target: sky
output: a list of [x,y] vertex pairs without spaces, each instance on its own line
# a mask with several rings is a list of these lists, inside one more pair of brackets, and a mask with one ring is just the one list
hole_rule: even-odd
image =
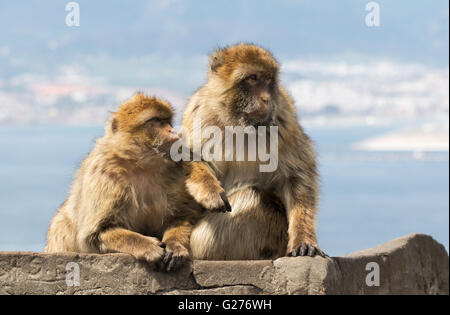
[[299,109],[307,115],[337,112],[364,120],[363,113],[385,115],[391,106],[395,115],[416,117],[432,113],[439,115],[448,114],[448,102],[449,4],[447,0],[377,1],[380,8],[380,27],[366,26],[366,6],[369,1],[351,0],[334,1],[292,0],[272,1],[268,0],[192,1],[183,0],[77,1],[80,8],[80,27],[66,26],[66,4],[70,1],[52,0],[44,1],[30,0],[26,1],[0,1],[0,122],[14,123],[47,122],[78,123],[103,123],[108,110],[137,90],[160,95],[173,102],[178,111],[182,110],[188,96],[204,82],[208,54],[218,47],[243,41],[256,43],[272,51],[282,64],[282,79],[292,93]]
[[416,0],[378,1],[380,8],[380,27],[366,27],[365,22],[365,6],[370,1],[350,0],[333,1],[293,0],[272,1],[268,0],[195,1],[179,0],[136,0],[131,3],[122,1],[96,1],[80,0],[80,27],[70,28],[65,25],[65,6],[68,2],[58,0],[30,1],[3,1],[0,5],[0,36],[2,44],[20,55],[35,54],[39,55],[48,54],[48,46],[55,47],[50,55],[59,59],[71,58],[77,54],[91,54],[106,53],[116,57],[157,53],[184,56],[205,54],[217,46],[243,41],[255,42],[273,50],[277,55],[285,57],[312,56],[332,56],[342,54],[358,54],[389,57],[399,60],[415,61],[430,64],[448,65],[448,1],[443,0],[425,1]]

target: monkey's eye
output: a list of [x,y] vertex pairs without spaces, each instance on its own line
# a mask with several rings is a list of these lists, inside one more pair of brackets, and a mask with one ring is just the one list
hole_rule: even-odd
[[148,120],[147,121],[146,123],[150,123],[161,122],[162,120],[162,119],[158,117],[154,117]]
[[252,75],[251,75],[247,77],[247,81],[251,84],[256,84],[258,81],[258,76],[254,74]]

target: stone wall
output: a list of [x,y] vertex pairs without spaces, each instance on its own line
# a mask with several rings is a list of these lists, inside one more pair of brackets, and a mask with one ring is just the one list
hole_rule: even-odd
[[[253,294],[440,294],[449,294],[449,259],[445,248],[428,235],[412,234],[383,244],[377,247],[365,250],[341,257],[326,258],[314,257],[281,258],[274,261],[196,261],[176,273],[164,273],[152,271],[143,263],[128,255],[121,254],[93,255],[69,253],[65,254],[49,254],[25,252],[0,252],[0,294],[236,294],[240,295]],[[379,267],[379,280],[376,276],[377,266]],[[372,286],[367,285],[365,278],[369,278],[369,282]]]

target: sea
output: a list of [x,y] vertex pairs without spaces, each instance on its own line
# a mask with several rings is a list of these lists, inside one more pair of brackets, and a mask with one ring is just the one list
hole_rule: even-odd
[[[319,246],[330,256],[339,256],[375,246],[387,241],[412,233],[427,233],[449,249],[449,152],[418,154],[411,152],[375,152],[355,151],[351,146],[357,142],[393,130],[398,126],[363,126],[333,127],[313,126],[305,129],[317,146],[321,182],[320,206],[317,225]],[[45,237],[50,220],[67,196],[73,176],[80,163],[93,146],[95,139],[103,134],[103,128],[96,126],[75,126],[41,125],[13,126],[0,126],[0,251],[44,251]]]

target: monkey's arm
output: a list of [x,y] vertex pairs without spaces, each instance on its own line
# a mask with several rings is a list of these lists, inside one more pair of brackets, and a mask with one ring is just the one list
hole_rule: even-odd
[[166,246],[165,250],[166,252],[163,262],[166,265],[167,271],[170,271],[177,268],[186,262],[190,260],[190,247],[189,245],[190,241],[190,237],[192,230],[192,224],[187,220],[181,221],[171,225],[165,232],[163,236],[163,242]]
[[104,231],[99,234],[99,247],[102,253],[115,252],[119,252],[133,255],[136,259],[144,260],[154,267],[158,266],[164,255],[163,245],[157,238],[145,236],[129,230],[121,228],[112,228]]
[[284,188],[284,203],[286,207],[288,222],[288,235],[289,239],[286,253],[289,256],[316,256],[314,255],[326,256],[317,245],[316,228],[317,198],[314,184],[308,187],[300,182],[299,178],[292,178]]
[[226,211],[231,212],[231,207],[226,196],[226,194],[219,181],[214,174],[214,173],[207,163],[203,162],[190,162],[186,164],[186,170],[187,174],[186,185],[188,191],[193,198],[204,207],[209,210],[225,212]]

